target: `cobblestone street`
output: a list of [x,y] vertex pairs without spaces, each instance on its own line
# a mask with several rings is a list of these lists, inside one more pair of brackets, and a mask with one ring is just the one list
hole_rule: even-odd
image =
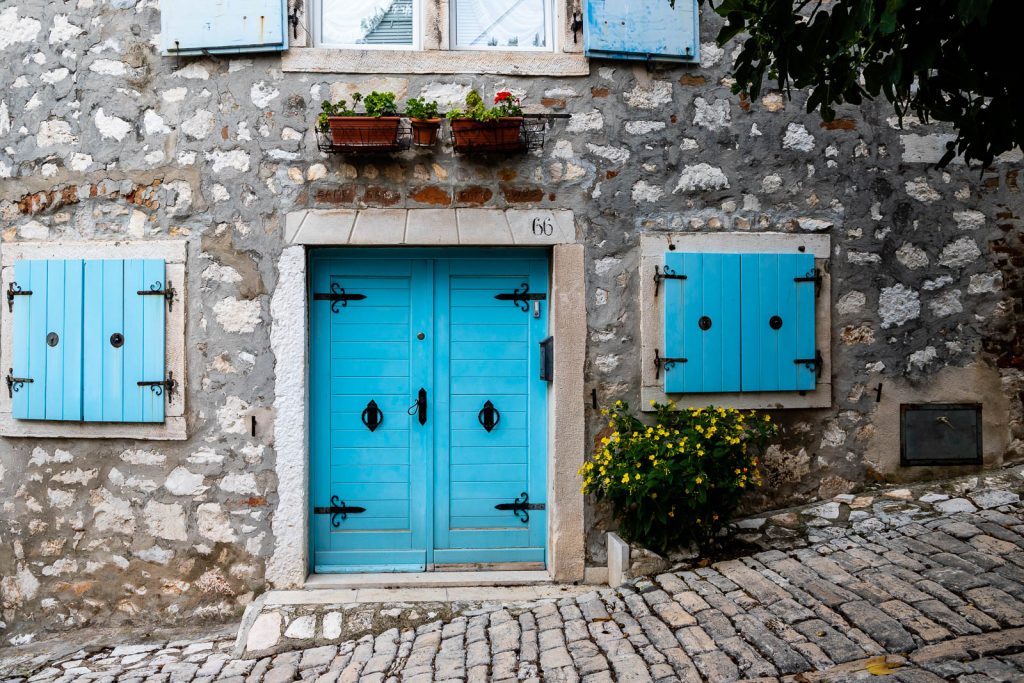
[[[767,551],[705,567],[681,569],[612,589],[604,588],[573,597],[511,604],[484,604],[448,620],[365,635],[359,639],[257,659],[234,659],[234,640],[160,642],[83,651],[49,661],[44,654],[18,664],[8,681],[189,681],[274,682],[304,680],[332,683],[336,681],[631,681],[848,681],[888,674],[888,680],[922,683],[950,680],[974,683],[1024,680],[1024,512],[1019,497],[1021,470],[1015,469],[945,489],[892,490],[872,496],[848,497],[800,513],[817,519],[791,549]],[[756,521],[747,527],[773,526]]]

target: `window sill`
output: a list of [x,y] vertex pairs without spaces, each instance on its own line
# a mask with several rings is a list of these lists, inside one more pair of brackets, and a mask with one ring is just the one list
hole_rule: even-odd
[[292,48],[283,54],[282,70],[286,72],[343,73],[372,74],[484,74],[534,76],[588,76],[590,72],[589,61],[582,53],[517,51],[385,50],[351,50],[324,48]]

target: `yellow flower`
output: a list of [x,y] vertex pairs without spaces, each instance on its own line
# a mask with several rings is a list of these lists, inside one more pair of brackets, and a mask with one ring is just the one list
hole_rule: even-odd
[[629,483],[630,479],[630,476],[628,472],[624,473],[622,479],[621,478],[621,483]]
[[652,398],[649,402],[649,403],[651,406],[655,406],[656,405],[656,401],[653,399]]
[[698,484],[698,485],[703,483],[703,478],[699,476],[698,475],[695,479],[695,483]]

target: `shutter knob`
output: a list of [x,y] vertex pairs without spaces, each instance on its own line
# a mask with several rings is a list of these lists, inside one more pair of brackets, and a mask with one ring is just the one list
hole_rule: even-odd
[[777,315],[770,317],[769,326],[774,330],[778,330],[782,327],[783,321],[781,317]]
[[712,319],[707,316],[702,316],[698,321],[698,325],[701,330],[705,331],[709,330],[712,326]]
[[124,340],[124,336],[120,333],[113,333],[110,338],[110,342],[111,346],[115,348],[119,348],[123,346]]
[[58,334],[54,332],[50,332],[46,338],[46,342],[48,346],[52,347],[56,347],[59,342],[59,338]]

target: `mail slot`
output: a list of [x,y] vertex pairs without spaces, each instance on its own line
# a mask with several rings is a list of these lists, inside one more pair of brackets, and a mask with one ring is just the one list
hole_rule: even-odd
[[981,404],[901,404],[901,466],[942,465],[982,465],[982,443]]

